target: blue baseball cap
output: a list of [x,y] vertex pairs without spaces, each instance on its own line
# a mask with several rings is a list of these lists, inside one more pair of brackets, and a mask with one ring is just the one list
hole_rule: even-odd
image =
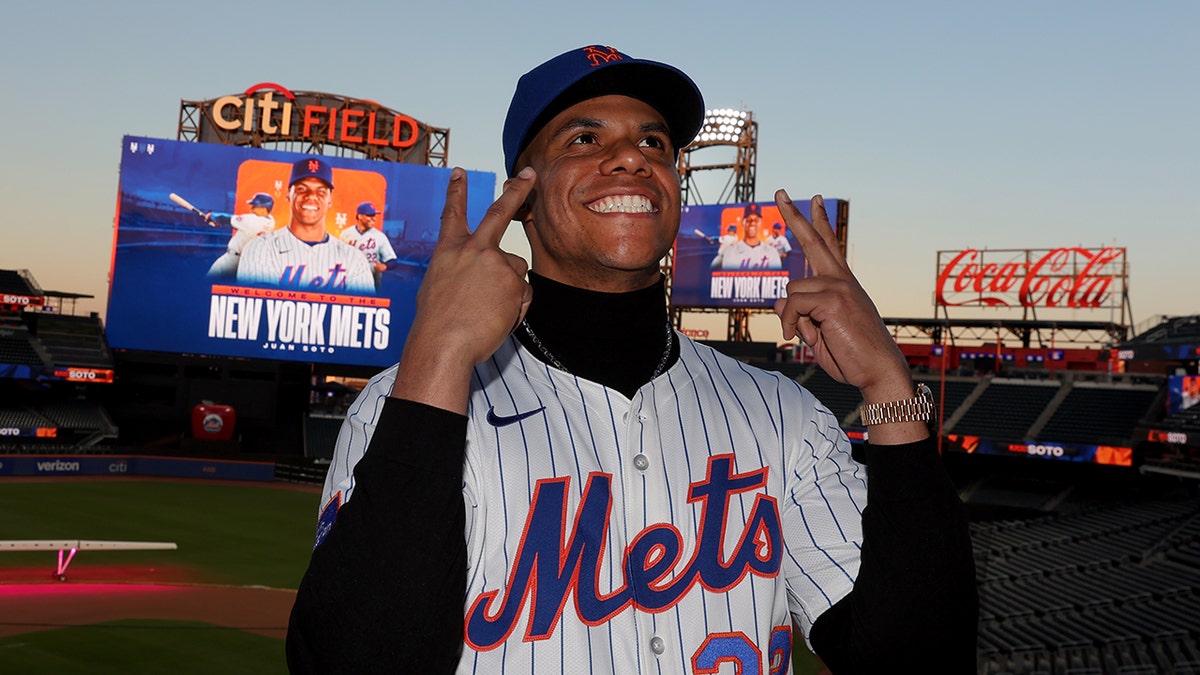
[[379,213],[372,202],[361,202],[357,208],[357,214],[364,215],[373,216]]
[[655,109],[667,123],[672,144],[677,152],[692,142],[703,123],[704,105],[700,90],[687,75],[673,66],[649,60],[636,59],[607,46],[591,45],[563,53],[538,66],[520,78],[506,117],[503,130],[505,166],[509,176],[515,175],[517,158],[545,124],[556,115],[574,104],[604,95],[624,95],[643,101]]
[[747,217],[751,215],[755,215],[761,218],[762,214],[760,205],[755,203],[750,203],[745,206],[744,210],[743,217]]
[[297,182],[306,178],[318,178],[327,184],[330,188],[334,188],[331,166],[322,158],[310,156],[297,161],[293,165],[290,179],[288,184],[289,188]]
[[247,204],[253,207],[264,207],[269,210],[273,209],[274,199],[269,194],[260,192],[253,195],[251,199],[247,201]]

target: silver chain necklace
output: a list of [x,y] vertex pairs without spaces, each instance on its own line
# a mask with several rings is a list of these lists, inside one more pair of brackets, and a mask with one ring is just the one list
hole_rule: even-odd
[[[521,326],[533,343],[552,366],[566,373],[572,374],[544,345],[531,328],[526,319],[522,319]],[[669,320],[666,324],[666,347],[658,364],[651,377],[652,380],[663,372],[671,355],[674,343],[674,332]]]

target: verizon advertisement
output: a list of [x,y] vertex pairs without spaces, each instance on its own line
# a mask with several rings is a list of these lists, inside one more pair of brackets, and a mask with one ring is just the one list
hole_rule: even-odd
[[1012,307],[1059,309],[1118,309],[1127,292],[1126,249],[1109,247],[1097,248],[1064,247],[1052,249],[990,250],[938,251],[937,266],[936,302],[939,306]]
[[[772,201],[735,205],[684,206],[680,229],[675,245],[671,303],[679,307],[722,307],[771,308],[775,300],[786,295],[786,285],[790,279],[810,276],[811,272],[802,250],[786,226],[777,206]],[[834,214],[845,212],[845,203],[835,199],[825,199],[827,213]],[[806,218],[810,217],[807,201],[797,201],[796,205]]]
[[[123,143],[106,334],[113,348],[384,367],[396,361],[414,315],[415,295],[435,245],[450,170],[411,164],[291,153],[243,147],[126,136]],[[468,171],[468,222],[477,223],[494,197],[495,174]]]

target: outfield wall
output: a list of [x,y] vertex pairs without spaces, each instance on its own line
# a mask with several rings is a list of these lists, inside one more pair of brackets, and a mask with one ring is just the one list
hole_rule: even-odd
[[258,481],[274,481],[275,463],[131,455],[2,455],[0,459],[0,476],[138,476],[171,477]]

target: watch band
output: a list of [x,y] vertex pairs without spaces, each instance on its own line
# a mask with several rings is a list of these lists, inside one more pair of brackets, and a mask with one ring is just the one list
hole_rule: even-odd
[[928,423],[933,420],[934,408],[932,392],[926,384],[917,384],[917,395],[913,398],[878,404],[865,404],[860,407],[860,421],[867,426],[895,423],[918,421]]

